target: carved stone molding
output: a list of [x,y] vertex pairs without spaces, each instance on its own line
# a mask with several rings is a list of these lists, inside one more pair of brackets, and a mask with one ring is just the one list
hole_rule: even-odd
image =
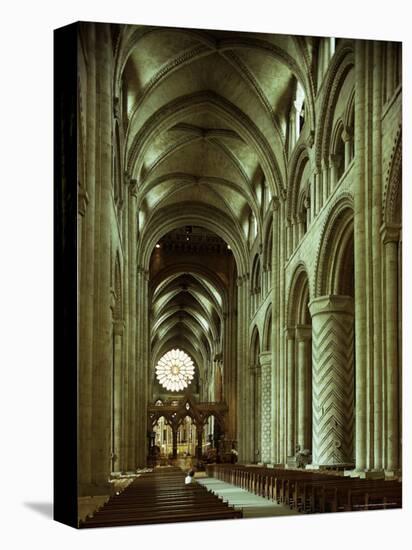
[[380,231],[383,244],[387,244],[389,242],[398,242],[400,238],[401,226],[397,224],[390,225],[384,224],[383,226],[382,224]]
[[82,187],[80,187],[78,193],[78,213],[82,216],[84,216],[86,212],[87,206],[89,202],[89,197],[87,191]]

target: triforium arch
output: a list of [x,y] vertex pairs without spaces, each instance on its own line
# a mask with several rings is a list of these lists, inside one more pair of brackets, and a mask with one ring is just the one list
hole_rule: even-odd
[[354,51],[352,42],[348,41],[341,47],[331,61],[324,86],[323,99],[319,111],[318,128],[315,140],[316,164],[320,168],[323,161],[328,162],[330,152],[331,136],[333,128],[333,119],[340,91],[349,72],[354,67]]

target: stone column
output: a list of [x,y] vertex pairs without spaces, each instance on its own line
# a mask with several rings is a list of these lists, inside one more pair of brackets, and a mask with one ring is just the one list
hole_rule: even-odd
[[284,329],[285,323],[285,276],[284,265],[286,260],[285,255],[285,241],[284,222],[286,215],[286,193],[282,191],[277,229],[278,234],[277,281],[277,286],[278,292],[275,304],[275,318],[279,318],[276,325],[277,331],[277,342],[275,343],[278,360],[278,391],[279,397],[277,401],[278,407],[279,429],[278,427],[279,450],[279,458],[278,463],[286,464],[287,458],[287,407],[286,360],[285,356],[286,348]]
[[357,40],[355,44],[355,165],[354,192],[354,269],[355,287],[360,290],[355,293],[355,314],[356,336],[355,344],[356,368],[356,443],[355,447],[356,457],[356,471],[365,472],[367,461],[367,435],[370,431],[367,425],[367,387],[368,341],[367,296],[365,291],[368,287],[366,272],[367,255],[366,242],[365,213],[367,209],[365,203],[365,190],[367,183],[367,137],[368,122],[371,118],[370,111],[366,108],[369,103],[366,78],[368,68],[366,61],[367,41]]
[[254,423],[254,450],[253,454],[254,458],[253,462],[261,462],[261,368],[260,363],[257,363],[254,368],[254,407],[253,411]]
[[343,131],[342,135],[342,139],[344,142],[345,151],[344,158],[344,170],[346,171],[350,163],[351,159],[351,142],[352,136],[351,129],[347,127]]
[[250,429],[248,432],[248,422],[250,422],[248,414],[250,403],[250,397],[248,393],[250,389],[247,358],[248,340],[247,336],[248,332],[248,279],[247,275],[237,277],[237,298],[238,302],[237,337],[237,415],[238,422],[237,429],[237,436],[239,456],[239,463],[250,460],[248,447],[248,443],[250,439]]
[[320,167],[315,170],[314,174],[315,190],[315,199],[312,219],[314,219],[317,215],[321,209],[322,205],[322,178],[320,170]]
[[122,395],[122,342],[124,330],[124,322],[119,320],[113,322],[113,344],[114,348],[113,359],[113,381],[112,404],[112,413],[113,417],[112,422],[112,471],[120,471],[121,455],[121,434],[122,426],[121,417]]
[[280,348],[279,344],[280,340],[279,301],[279,263],[280,246],[279,217],[280,203],[279,199],[275,198],[272,204],[272,213],[273,217],[272,226],[272,336],[272,358],[271,381],[271,402],[272,406],[271,415],[271,463],[280,463],[279,447],[280,445],[279,430],[279,416],[280,386],[280,367],[279,352]]
[[326,202],[329,196],[331,191],[330,178],[330,171],[329,160],[324,159],[322,162],[322,175],[321,175],[323,191],[321,200],[320,209],[322,208],[322,207]]
[[314,220],[316,215],[316,190],[317,192],[316,187],[315,172],[312,177],[312,180],[310,186],[310,222],[311,224]]
[[178,428],[172,427],[172,455],[173,459],[176,459],[177,457],[177,440]]
[[142,266],[137,266],[137,290],[136,343],[136,363],[135,367],[136,375],[135,404],[136,415],[135,424],[136,437],[135,442],[135,468],[144,467],[147,453],[145,435],[147,420],[148,390],[148,373],[149,369],[148,346],[149,339],[148,332],[149,311],[148,304],[148,286],[149,272]]
[[346,296],[327,295],[314,299],[309,305],[312,318],[313,333],[312,349],[313,377],[312,383],[313,389],[313,464],[317,466],[349,463],[353,462],[354,386],[353,320],[353,298]]
[[297,248],[300,238],[299,224],[300,224],[299,218],[296,216],[293,221],[292,227],[293,231],[293,251]]
[[88,202],[84,215],[82,226],[83,231],[81,256],[79,260],[80,278],[81,283],[79,295],[79,376],[80,382],[79,387],[79,428],[78,472],[79,496],[88,495],[91,481],[91,453],[92,396],[93,335],[94,291],[94,257],[95,229],[95,192],[96,130],[95,110],[96,92],[95,32],[95,25],[91,22],[86,33],[88,62],[86,125],[86,182]]
[[268,464],[271,460],[271,440],[272,436],[271,429],[272,407],[272,375],[271,371],[272,367],[272,351],[267,351],[260,354],[259,359],[261,367],[261,461]]
[[286,335],[287,357],[286,374],[287,382],[287,456],[295,456],[295,330],[290,328],[285,331]]
[[399,468],[399,416],[398,412],[399,390],[398,329],[398,244],[400,231],[398,226],[387,226],[382,228],[382,238],[384,246],[385,284],[384,296],[385,302],[385,368],[386,390],[387,424],[387,450],[386,471],[396,473]]
[[297,401],[297,411],[298,415],[297,422],[297,443],[301,449],[311,449],[311,414],[312,410],[311,403],[311,374],[310,369],[311,365],[310,356],[311,351],[310,347],[312,335],[312,327],[305,325],[298,325],[296,329],[295,339],[297,344],[297,386],[298,390]]
[[302,213],[297,217],[298,231],[298,238],[297,243],[298,245],[304,236],[305,232],[304,228],[305,220],[307,215],[305,211],[304,213]]
[[394,54],[395,53],[394,48],[394,43],[388,42],[386,49],[386,100],[389,101],[392,97],[394,93],[394,68],[393,64]]
[[95,245],[94,302],[93,371],[93,403],[91,432],[92,436],[92,480],[95,494],[106,494],[110,490],[109,485],[111,446],[111,425],[112,417],[111,404],[113,351],[110,279],[111,267],[110,261],[111,229],[113,220],[112,189],[112,89],[111,85],[112,65],[112,54],[110,30],[109,25],[99,23],[96,27],[96,74],[97,78],[96,127],[98,138],[96,145],[96,181],[98,189],[96,196],[95,225],[96,236]]
[[198,425],[200,426],[196,426],[197,444],[197,457],[200,461],[202,457],[202,449],[203,429],[203,425]]
[[127,374],[128,384],[127,388],[128,392],[126,401],[127,405],[127,470],[131,471],[135,470],[136,414],[135,392],[136,390],[136,330],[137,300],[137,265],[136,250],[137,246],[136,242],[137,222],[137,183],[135,179],[126,178],[129,186],[128,207],[128,226],[129,230],[128,237],[128,321],[128,355]]
[[371,289],[373,293],[373,371],[370,378],[373,385],[373,406],[371,419],[373,438],[371,442],[371,458],[369,467],[376,471],[383,471],[383,398],[383,388],[382,383],[384,346],[383,345],[384,335],[382,305],[382,244],[380,236],[380,232],[382,221],[382,126],[381,122],[382,108],[382,42],[374,40],[373,45],[374,60],[373,71],[373,115],[372,180],[371,184],[372,192],[372,203],[370,209],[370,220],[372,231],[371,245],[372,249],[372,267],[373,271]]
[[286,233],[285,238],[286,244],[285,249],[286,247],[286,256],[287,260],[291,255],[293,250],[293,236],[291,220],[287,218],[286,227]]
[[330,155],[330,194],[331,194],[339,182],[339,166],[340,168],[342,162],[344,162],[344,159],[342,159],[341,155],[335,153]]

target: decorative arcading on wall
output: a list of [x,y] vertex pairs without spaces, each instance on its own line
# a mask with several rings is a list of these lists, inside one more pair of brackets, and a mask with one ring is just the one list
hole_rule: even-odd
[[330,465],[342,463],[351,463],[353,459],[354,437],[354,356],[353,347],[354,343],[353,326],[353,301],[350,297],[342,296],[324,296],[311,302],[310,307],[313,330],[312,334],[313,412],[313,465]]

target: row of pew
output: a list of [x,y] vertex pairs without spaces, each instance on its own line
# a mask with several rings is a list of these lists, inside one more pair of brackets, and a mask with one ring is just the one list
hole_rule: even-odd
[[277,467],[273,468],[237,465],[217,464],[207,466],[208,475],[240,487],[266,498],[288,506],[292,509],[304,513],[311,513],[372,510],[379,509],[402,508],[402,482],[395,480],[371,479],[364,479],[345,477],[324,472],[319,473],[303,470],[294,470]]
[[144,473],[130,484],[122,493],[112,496],[106,504],[91,517],[80,523],[79,528],[122,526],[144,524],[229,519],[242,517],[242,512],[234,509],[217,496],[211,493],[203,486],[195,482],[185,485],[184,480],[185,474],[178,468],[158,468],[151,472]]

